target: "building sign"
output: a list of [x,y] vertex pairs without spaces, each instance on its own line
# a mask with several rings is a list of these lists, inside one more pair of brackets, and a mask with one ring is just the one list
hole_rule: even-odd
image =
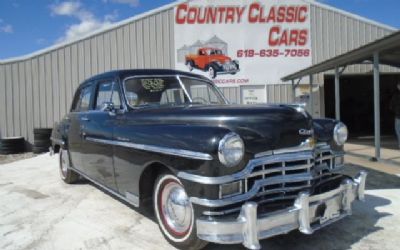
[[310,16],[310,5],[303,0],[264,0],[260,1],[240,0],[194,0],[175,6],[175,27],[176,69],[187,70],[210,77],[217,85],[270,84],[281,83],[280,78],[297,70],[311,65]]
[[266,102],[265,97],[265,87],[263,86],[246,86],[241,88],[241,92],[242,104],[257,104],[264,103]]

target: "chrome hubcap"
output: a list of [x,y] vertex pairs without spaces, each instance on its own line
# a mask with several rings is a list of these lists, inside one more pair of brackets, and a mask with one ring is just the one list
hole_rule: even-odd
[[176,234],[184,234],[190,229],[192,221],[192,208],[190,202],[186,193],[181,185],[175,182],[169,182],[164,188],[161,196],[162,212],[163,216],[168,227]]
[[63,177],[67,175],[67,171],[69,166],[69,161],[67,152],[63,150],[61,150],[60,153],[60,164]]

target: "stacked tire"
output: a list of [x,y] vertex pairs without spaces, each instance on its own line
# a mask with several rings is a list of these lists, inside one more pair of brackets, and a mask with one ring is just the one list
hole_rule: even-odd
[[49,151],[49,147],[51,146],[51,142],[50,137],[51,137],[52,129],[48,128],[35,128],[34,131],[34,144],[32,149],[33,151],[33,153],[37,154],[44,153]]
[[8,138],[4,138],[0,139],[0,154],[8,155],[9,154],[17,154],[25,152],[25,141],[24,137],[6,137]]

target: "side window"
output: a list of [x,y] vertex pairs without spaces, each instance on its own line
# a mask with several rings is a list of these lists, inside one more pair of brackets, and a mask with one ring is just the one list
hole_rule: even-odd
[[99,83],[96,96],[96,104],[95,106],[96,110],[100,110],[105,102],[112,102],[116,108],[120,109],[121,107],[121,102],[118,87],[118,85],[112,81],[108,80],[107,81],[103,81]]
[[81,91],[80,99],[79,99],[77,107],[78,111],[82,112],[84,111],[88,111],[90,108],[90,103],[92,92],[92,86],[90,86],[83,88]]

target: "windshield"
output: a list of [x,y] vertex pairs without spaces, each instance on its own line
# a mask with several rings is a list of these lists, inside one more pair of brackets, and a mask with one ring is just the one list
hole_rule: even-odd
[[218,55],[222,55],[222,50],[211,50],[210,53],[210,55],[214,55],[214,54]]
[[182,85],[181,84],[176,76],[151,76],[147,77],[141,77],[127,78],[124,82],[125,95],[128,105],[133,108],[147,106],[177,105],[192,104],[202,104],[211,105],[226,104],[225,100],[215,86],[208,82],[197,79],[184,77],[180,78]]

